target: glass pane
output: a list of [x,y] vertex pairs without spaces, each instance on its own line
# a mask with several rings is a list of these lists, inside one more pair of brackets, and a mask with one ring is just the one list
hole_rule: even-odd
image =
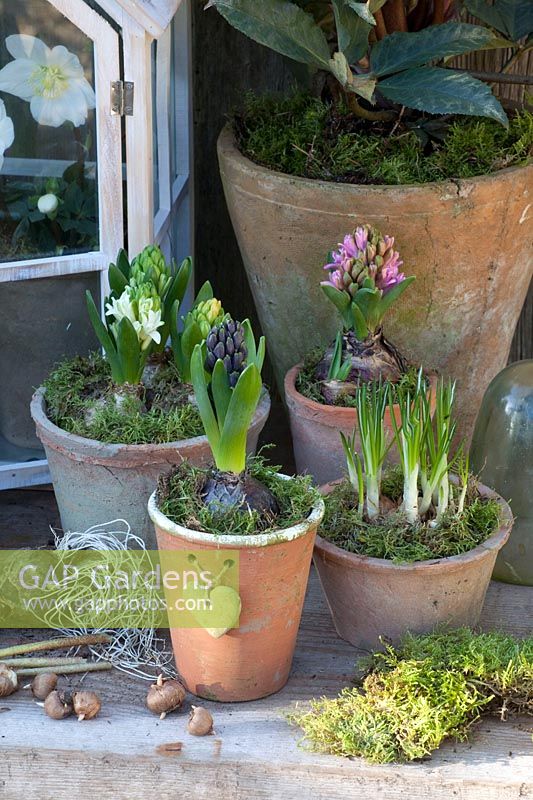
[[94,83],[94,54],[92,41],[45,0],[0,0],[0,261],[22,260],[93,251],[98,249],[98,215],[96,161],[96,125]]

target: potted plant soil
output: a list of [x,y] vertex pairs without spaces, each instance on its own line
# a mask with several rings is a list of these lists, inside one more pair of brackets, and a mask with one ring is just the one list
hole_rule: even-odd
[[260,698],[282,689],[289,675],[307,583],[316,531],[324,513],[324,502],[306,477],[287,478],[257,456],[246,462],[245,435],[260,397],[264,338],[257,349],[249,326],[226,320],[211,332],[204,347],[196,346],[192,359],[192,379],[202,421],[212,452],[213,464],[206,468],[194,468],[186,461],[162,478],[149,503],[149,512],[155,526],[159,550],[205,551],[222,548],[238,552],[239,576],[238,600],[233,595],[228,601],[236,611],[234,625],[212,631],[206,627],[170,629],[178,672],[192,694],[220,701],[242,701]]
[[[400,271],[403,263],[394,247],[394,238],[382,235],[376,228],[366,225],[355,228],[330,255],[332,260],[323,268],[329,272],[328,279],[321,282],[323,292],[339,311],[343,327],[337,334],[334,343],[325,350],[317,349],[306,358],[303,364],[296,365],[285,375],[285,394],[290,421],[297,472],[312,474],[316,483],[322,484],[340,477],[345,469],[345,459],[339,432],[347,436],[356,429],[358,388],[363,383],[383,381],[390,385],[394,397],[414,390],[420,379],[430,390],[431,380],[422,377],[416,368],[409,365],[397,348],[385,338],[382,327],[384,316],[413,281]],[[401,416],[399,406],[394,402],[385,412],[385,427],[392,435],[393,429],[390,414],[394,412],[397,422]]]
[[436,404],[433,416],[426,393],[407,394],[400,399],[401,424],[394,424],[394,439],[401,467],[386,472],[383,468],[388,443],[384,422],[385,408],[391,401],[389,388],[375,384],[361,387],[357,411],[361,442],[360,456],[355,450],[354,441],[343,436],[349,479],[322,487],[326,497],[326,512],[315,554],[315,562],[338,635],[362,649],[377,649],[386,641],[397,642],[406,632],[425,633],[439,627],[476,626],[497,555],[509,537],[513,520],[508,504],[492,490],[476,482],[470,474],[468,460],[459,452],[453,459],[449,456],[456,425],[453,419],[455,385],[438,382]]
[[[497,13],[489,3],[466,0],[462,3],[396,0],[366,4],[349,1],[211,0],[211,5],[236,29],[298,63],[298,75],[310,77],[306,92],[279,98],[249,98],[235,121],[222,132],[218,146],[220,169],[227,202],[263,329],[267,335],[279,386],[287,370],[315,346],[328,346],[336,324],[310,279],[331,242],[365,218],[383,230],[397,220],[399,247],[418,280],[404,302],[390,313],[389,334],[408,359],[458,380],[460,433],[469,438],[486,385],[507,362],[511,340],[533,273],[533,256],[523,250],[525,226],[530,218],[531,152],[533,141],[533,116],[526,110],[506,114],[488,86],[463,70],[449,68],[450,57],[503,46],[513,48],[505,72],[532,46],[533,16],[522,0],[499,4]],[[459,22],[466,7],[483,25]]]
[[[127,521],[135,534],[143,538],[148,546],[155,546],[153,530],[146,508],[154,483],[165,468],[185,459],[198,466],[208,462],[210,453],[190,382],[190,360],[194,346],[204,340],[213,325],[225,317],[221,302],[214,297],[208,281],[199,291],[190,312],[183,317],[180,308],[192,276],[192,263],[187,258],[179,268],[167,264],[159,248],[150,246],[130,262],[123,250],[109,269],[110,296],[105,300],[105,318],[103,322],[91,296],[87,294],[89,317],[105,353],[70,359],[58,365],[32,398],[31,411],[38,435],[45,449],[64,530],[84,531],[90,527],[120,518]],[[248,452],[255,452],[258,438],[268,416],[271,400],[263,388],[248,434]],[[173,348],[165,347],[170,333]]]

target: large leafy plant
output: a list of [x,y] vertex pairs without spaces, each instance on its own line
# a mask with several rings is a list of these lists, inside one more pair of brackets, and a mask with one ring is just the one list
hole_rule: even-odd
[[486,24],[482,25],[447,20],[453,13],[451,0],[298,0],[210,0],[207,7],[214,7],[234,27],[256,41],[316,71],[321,69],[333,77],[337,93],[343,95],[352,111],[369,119],[388,119],[391,115],[391,104],[437,114],[467,114],[494,118],[506,126],[507,118],[501,105],[487,85],[465,72],[445,68],[442,64],[451,57],[481,50],[502,47],[514,48],[516,55],[532,47],[533,3],[529,0],[498,0],[493,4],[480,0],[464,0],[465,8]]

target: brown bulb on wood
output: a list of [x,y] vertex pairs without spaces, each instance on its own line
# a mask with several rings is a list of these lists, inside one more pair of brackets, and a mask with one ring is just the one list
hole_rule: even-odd
[[16,673],[5,665],[0,663],[0,697],[5,697],[10,695],[16,691],[18,687],[18,681]]
[[166,714],[178,709],[181,707],[186,695],[186,692],[183,686],[178,680],[170,678],[166,678],[162,675],[159,675],[155,684],[151,686],[148,692],[146,700],[146,704],[148,708],[152,713],[160,715],[160,719],[164,719]]
[[55,690],[58,682],[58,676],[54,673],[42,673],[35,676],[31,684],[31,690],[34,697],[39,700],[45,700],[51,692]]
[[98,695],[92,691],[83,690],[73,693],[73,701],[74,711],[77,716],[78,721],[89,720],[95,717],[99,712],[101,708],[101,701]]
[[209,711],[202,707],[192,706],[188,722],[187,729],[190,734],[197,736],[204,736],[213,733],[213,718]]
[[44,709],[46,714],[51,718],[57,720],[63,719],[71,715],[73,711],[73,705],[71,696],[68,693],[55,690],[48,694],[44,702]]

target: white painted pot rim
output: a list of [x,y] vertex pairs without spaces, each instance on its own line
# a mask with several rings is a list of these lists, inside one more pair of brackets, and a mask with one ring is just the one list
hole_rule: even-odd
[[[239,549],[268,546],[274,544],[295,540],[307,534],[311,528],[318,526],[323,517],[325,509],[324,501],[320,498],[314,506],[306,519],[288,528],[275,530],[270,532],[252,535],[216,535],[208,532],[193,530],[172,521],[161,512],[157,506],[156,497],[157,492],[153,491],[148,502],[148,513],[153,523],[162,530],[169,534],[194,543],[213,544]],[[291,477],[280,473],[279,477],[291,481]]]

